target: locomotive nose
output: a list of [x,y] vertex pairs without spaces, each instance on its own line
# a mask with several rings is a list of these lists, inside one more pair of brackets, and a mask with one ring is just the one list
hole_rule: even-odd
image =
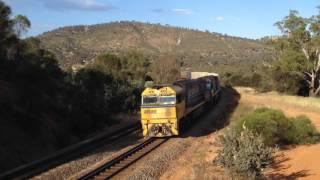
[[165,136],[172,135],[172,131],[171,133],[170,127],[164,124],[155,124],[151,126],[150,130],[151,134],[155,135],[153,136],[158,136],[160,137]]

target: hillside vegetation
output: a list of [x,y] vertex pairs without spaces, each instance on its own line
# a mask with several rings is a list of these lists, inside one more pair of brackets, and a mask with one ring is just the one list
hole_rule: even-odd
[[99,56],[99,59],[90,65],[75,72],[65,71],[60,67],[54,55],[50,52],[41,48],[39,40],[35,38],[20,39],[21,35],[27,31],[31,24],[27,17],[20,15],[12,17],[10,8],[0,0],[0,124],[0,162],[6,162],[0,164],[0,173],[23,164],[28,163],[87,138],[89,135],[105,128],[109,128],[106,132],[119,122],[113,115],[119,113],[136,111],[139,106],[140,96],[147,67],[149,66],[148,59],[135,51],[122,56],[110,55]]
[[96,56],[105,53],[119,53],[127,51],[136,50],[140,51],[152,58],[165,53],[172,53],[176,55],[183,68],[195,70],[204,70],[219,71],[225,67],[229,69],[228,65],[236,66],[241,65],[247,66],[264,63],[272,61],[272,48],[257,41],[248,39],[228,36],[216,33],[205,32],[175,27],[136,22],[116,22],[87,26],[76,26],[60,28],[43,34],[39,36],[43,47],[55,54],[61,66],[67,68],[75,64],[83,64],[94,60]]

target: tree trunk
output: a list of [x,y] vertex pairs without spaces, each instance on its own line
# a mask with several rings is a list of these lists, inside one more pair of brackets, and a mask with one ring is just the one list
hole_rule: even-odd
[[310,88],[309,93],[309,97],[316,97],[317,95],[315,92],[315,88]]
[[317,90],[315,92],[316,97],[318,95],[320,95],[320,85],[319,83]]
[[312,80],[308,81],[309,85],[309,95],[310,97],[314,97],[317,96],[317,95],[319,92],[320,85],[319,84],[317,88],[316,85],[317,74],[313,72],[309,74],[309,75],[311,79]]

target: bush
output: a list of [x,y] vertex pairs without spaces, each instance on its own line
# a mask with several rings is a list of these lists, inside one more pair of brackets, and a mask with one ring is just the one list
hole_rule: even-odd
[[[268,68],[262,66],[258,66],[256,67],[252,67],[248,69],[241,69],[233,71],[222,72],[221,79],[222,84],[229,84],[233,86],[239,86],[252,87],[260,91],[264,92],[269,91],[273,89],[273,82]],[[250,72],[252,73],[247,73]]]
[[312,123],[307,117],[303,116],[298,116],[300,117],[292,118],[291,121],[292,122],[290,127],[286,134],[286,137],[287,143],[292,144],[313,144],[319,141],[320,137],[319,133],[316,129]]
[[224,167],[233,175],[243,176],[247,179],[248,178],[253,179],[261,175],[262,170],[268,165],[272,162],[273,157],[274,149],[265,145],[263,137],[251,131],[247,130],[243,131],[239,134],[232,130],[228,130],[224,136],[220,136],[218,141],[221,146],[222,144],[222,149],[218,151],[218,155],[216,159],[215,158],[215,163]]
[[261,108],[257,109],[253,112],[242,118],[236,125],[236,131],[237,131],[239,135],[240,133],[244,129],[248,129],[263,136],[265,144],[272,146],[273,145],[278,144],[283,140],[285,136],[284,132],[289,128],[290,124],[290,123],[283,113],[281,112],[282,111],[265,108]]
[[264,143],[269,146],[274,146],[278,144],[304,144],[315,143],[319,138],[319,134],[314,126],[308,118],[303,116],[295,118],[290,119],[285,116],[282,111],[266,108],[259,108],[253,112],[243,117],[240,121],[235,124],[234,130],[239,135],[244,129],[248,129],[254,132],[262,135],[264,139]]

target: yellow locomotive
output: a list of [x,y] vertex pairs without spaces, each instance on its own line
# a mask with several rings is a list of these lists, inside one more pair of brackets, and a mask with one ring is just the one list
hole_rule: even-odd
[[141,111],[141,120],[144,136],[155,137],[162,137],[179,135],[182,126],[193,114],[196,110],[207,105],[213,104],[218,98],[220,91],[220,86],[218,76],[215,74],[208,73],[203,76],[201,76],[194,79],[179,80],[170,85],[162,85],[154,86],[151,88],[147,88],[142,92]]

